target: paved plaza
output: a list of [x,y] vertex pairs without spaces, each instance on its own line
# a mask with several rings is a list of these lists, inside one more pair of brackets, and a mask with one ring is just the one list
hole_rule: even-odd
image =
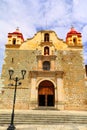
[[[81,124],[77,125],[73,125],[75,124],[70,125],[66,125],[60,124],[62,125],[16,125],[16,130],[87,130],[87,125],[79,125]],[[0,130],[7,130],[7,127],[9,126],[0,126]]]
[[[54,124],[50,125],[32,125],[24,124],[26,125],[22,124],[24,125],[15,125],[16,129],[17,130],[87,130],[87,124],[62,124],[52,125]],[[60,115],[64,114],[63,115],[65,114],[70,115],[68,114],[75,115],[87,115],[87,112],[83,111],[78,111],[80,112],[76,111],[51,111],[47,112],[49,111],[45,111],[41,110],[43,111],[33,110],[25,110],[27,111],[23,110],[25,111],[19,110],[21,111],[17,110],[19,111],[16,110],[15,113],[24,113],[22,114],[27,113],[36,113],[36,115],[39,111],[39,115],[41,113],[42,114],[43,113],[47,114],[45,113],[49,114],[53,113],[54,114],[62,114]],[[1,125],[0,128],[0,130],[7,130],[8,126],[9,125]],[[0,114],[3,113],[11,113],[11,110],[0,110]]]

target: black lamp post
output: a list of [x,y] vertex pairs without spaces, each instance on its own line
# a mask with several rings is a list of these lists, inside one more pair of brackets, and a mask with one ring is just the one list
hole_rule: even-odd
[[14,92],[13,105],[11,117],[11,122],[8,128],[6,129],[9,130],[15,130],[16,128],[14,125],[14,112],[15,106],[16,96],[16,92],[17,86],[21,85],[21,81],[20,83],[19,80],[23,80],[26,73],[26,70],[21,70],[22,78],[17,78],[19,77],[12,78],[12,76],[14,72],[13,70],[9,70],[9,77],[10,75],[9,79],[12,80],[16,81],[15,82],[15,84],[10,84],[11,86],[15,86]]

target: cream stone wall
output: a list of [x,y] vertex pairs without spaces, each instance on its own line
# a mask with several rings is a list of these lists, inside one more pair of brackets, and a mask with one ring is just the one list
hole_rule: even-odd
[[85,74],[84,76],[85,71],[83,67],[83,64],[81,64],[82,59],[82,55],[81,50],[75,50],[71,51],[72,50],[68,51],[60,51],[60,53],[58,52],[60,56],[59,56],[60,58],[58,62],[63,63],[61,64],[64,72],[64,77],[63,81],[64,85],[65,97],[66,102],[65,104],[65,108],[68,109],[68,108],[71,109],[78,109],[80,106],[80,109],[86,109],[85,106],[85,105],[84,101],[86,100],[85,85],[84,78],[85,80]]
[[11,44],[12,46],[13,38],[17,39],[16,40],[16,44],[20,45],[22,41],[19,37],[18,39],[17,36],[13,36],[12,38],[8,38],[8,40],[7,44]]
[[[8,70],[13,68],[14,72],[14,77],[16,76],[21,77],[21,70],[25,69],[27,73],[26,72],[25,79],[21,81],[21,85],[17,87],[17,94],[16,98],[17,98],[16,104],[16,108],[19,109],[34,109],[38,107],[38,88],[37,84],[39,85],[40,81],[44,81],[46,79],[54,84],[55,92],[55,105],[54,107],[60,110],[87,110],[87,87],[85,84],[85,72],[83,60],[83,54],[82,49],[84,48],[76,48],[68,47],[67,43],[57,37],[56,33],[52,31],[41,31],[36,34],[32,39],[28,39],[18,48],[12,48],[6,47],[5,54],[4,62],[2,70],[2,80],[3,88],[3,92],[0,96],[0,108],[11,108],[12,106],[14,88],[13,86],[9,86],[10,83],[14,83],[14,81],[10,81],[9,79],[9,75]],[[46,61],[45,60],[50,62],[51,66],[51,67],[50,71],[44,71],[43,68],[43,61]],[[48,42],[44,42],[44,33],[50,33],[50,41]],[[49,47],[50,55],[46,56],[44,56],[44,49],[45,45]]]
[[[86,96],[85,91],[84,76],[84,69],[82,64],[80,64],[82,60],[81,51],[82,50],[75,50],[73,51],[57,51],[56,67],[56,71],[60,71],[59,65],[60,67],[61,65],[62,70],[64,73],[64,75],[61,83],[60,84],[60,79],[56,80],[56,84],[57,82],[59,87],[56,91],[59,93],[58,100],[62,101],[62,98],[64,98],[63,100],[65,101],[65,109],[81,109],[79,110],[85,109]],[[23,85],[19,86],[18,85],[18,90],[19,94],[17,94],[17,102],[21,103],[22,106],[24,103],[22,102],[25,102],[26,105],[28,109],[30,100],[33,100],[33,96],[32,98],[33,95],[35,100],[36,94],[37,92],[32,90],[35,85],[33,79],[31,81],[31,78],[29,72],[35,70],[37,70],[37,66],[36,51],[30,51],[14,50],[16,51],[7,50],[6,53],[7,57],[5,59],[5,63],[3,66],[2,77],[4,80],[3,82],[4,86],[3,90],[4,88],[3,98],[4,102],[3,102],[5,107],[8,105],[6,100],[10,101],[8,103],[9,105],[11,101],[12,103],[12,93],[10,96],[10,92],[13,91],[14,87],[10,86],[8,86],[9,83],[13,83],[13,81],[9,81],[8,69],[13,68],[15,71],[14,76],[19,75],[17,76],[21,77],[21,73],[20,73],[22,69],[26,69],[27,73],[26,72],[25,80],[21,81]],[[12,58],[14,58],[14,62],[12,64]],[[65,92],[64,97],[61,95]],[[31,87],[31,83],[32,81],[32,85]],[[60,88],[63,87],[64,89]],[[26,99],[25,100],[25,101],[22,100]],[[21,106],[20,105],[16,105],[19,106]],[[43,78],[45,78],[44,76]],[[21,91],[21,95],[20,93]],[[54,76],[53,77],[54,79]],[[61,85],[62,84],[64,85]],[[10,91],[7,91],[8,90]]]
[[[38,32],[32,39],[28,39],[21,45],[20,50],[33,50],[34,48],[34,51],[37,47],[38,50],[43,50],[43,46],[42,48],[41,43],[42,42],[44,41],[43,36],[44,38],[44,31],[42,32]],[[50,34],[50,41],[48,42],[52,42],[52,46],[51,44],[52,47],[50,48],[54,47],[56,49],[67,49],[67,47],[68,47],[62,39],[57,38],[57,37],[55,33],[55,32],[52,31]],[[46,31],[47,33],[50,31]],[[45,44],[47,45],[46,42]]]

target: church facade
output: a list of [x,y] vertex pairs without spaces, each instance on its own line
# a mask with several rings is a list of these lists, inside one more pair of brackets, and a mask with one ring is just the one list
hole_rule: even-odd
[[14,83],[14,81],[10,81],[9,79],[9,75],[8,70],[13,68],[14,72],[13,77],[17,77],[15,76],[21,77],[21,70],[26,70],[25,80],[21,80],[22,85],[18,86],[17,85],[16,105],[16,109],[37,109],[47,107],[54,108],[58,110],[87,110],[87,88],[85,84],[85,68],[83,58],[83,53],[82,36],[80,32],[78,32],[73,28],[72,27],[68,33],[67,33],[66,37],[66,41],[61,40],[63,39],[58,38],[57,34],[53,31],[51,30],[42,30],[36,33],[33,38],[27,39],[25,42],[22,33],[17,28],[15,32],[9,33],[8,34],[8,40],[6,44],[4,61],[1,78],[2,78],[3,90],[0,96],[0,108],[4,108],[7,109],[12,108],[12,104],[14,91],[14,86],[10,86],[8,85]]

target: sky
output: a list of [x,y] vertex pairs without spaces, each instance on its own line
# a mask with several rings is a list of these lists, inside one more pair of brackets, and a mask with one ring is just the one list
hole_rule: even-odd
[[59,38],[63,39],[65,41],[66,36],[67,32],[69,32],[71,27],[73,26],[77,31],[82,33],[82,39],[84,47],[84,60],[86,65],[87,63],[87,56],[86,58],[87,52],[87,0],[45,0],[0,0],[0,74],[1,72],[3,61],[4,55],[5,45],[7,41],[7,36],[9,32],[14,32],[18,26],[23,35],[25,40],[28,38],[33,37],[36,32],[44,29],[51,30],[55,31]]

